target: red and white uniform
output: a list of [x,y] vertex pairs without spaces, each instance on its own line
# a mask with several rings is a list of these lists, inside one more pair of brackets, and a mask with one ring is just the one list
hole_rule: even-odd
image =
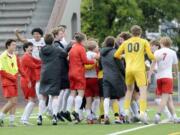
[[[40,60],[39,53],[42,47],[46,45],[45,44],[44,38],[42,38],[38,41],[37,41],[34,39],[27,39],[29,43],[30,42],[33,43],[33,49],[32,56],[35,58]],[[38,69],[36,69],[35,72],[36,81],[39,81],[40,79],[40,68]]]
[[85,71],[85,64],[94,64],[94,61],[90,60],[88,60],[86,55],[86,51],[83,45],[79,44],[80,43],[75,43],[72,47],[69,53],[69,72],[70,88],[72,90],[85,90],[86,86]]
[[[86,70],[85,74],[86,82],[85,97],[95,97],[99,96],[99,90],[98,79],[96,67],[92,68],[94,69]],[[96,56],[97,54],[96,53],[92,51],[88,51],[86,54],[88,59],[91,60],[93,60]]]
[[164,93],[172,94],[173,90],[173,81],[172,68],[173,64],[178,64],[178,59],[175,51],[172,50],[168,48],[161,48],[161,49],[156,51],[154,55],[155,55],[157,62],[157,72],[156,76],[157,80],[157,91],[156,93],[160,95]]
[[[23,91],[25,98],[26,99],[28,99],[30,97],[34,98],[36,96],[35,87],[36,81],[35,70],[40,69],[41,63],[41,61],[32,57],[30,54],[26,53],[22,56],[21,61],[21,67],[24,72],[25,76],[22,76],[21,79],[21,87]],[[31,86],[29,89],[28,85],[30,81],[31,82]]]

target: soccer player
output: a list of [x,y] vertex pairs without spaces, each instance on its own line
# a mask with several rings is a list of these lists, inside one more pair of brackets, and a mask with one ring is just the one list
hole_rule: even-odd
[[[39,54],[40,51],[43,46],[45,46],[44,38],[43,37],[43,33],[42,29],[38,28],[34,28],[31,33],[33,37],[34,38],[28,39],[24,37],[19,34],[19,30],[16,30],[15,34],[19,41],[24,42],[22,43],[29,42],[33,43],[33,47],[32,56],[35,58],[40,59]],[[42,115],[46,110],[46,102],[43,98],[43,96],[39,94],[40,78],[40,74],[41,70],[40,68],[35,70],[36,86],[35,85],[36,90],[36,94],[38,98],[39,102],[39,110],[37,122],[38,125],[41,125],[41,121],[43,119],[39,116],[43,116]]]
[[32,125],[28,121],[31,114],[35,105],[35,101],[36,93],[35,89],[36,79],[34,76],[35,72],[35,70],[40,68],[40,65],[41,61],[33,57],[32,56],[33,44],[30,42],[26,42],[25,44],[24,42],[23,48],[24,52],[25,52],[21,59],[21,67],[24,72],[25,76],[22,76],[21,79],[21,87],[25,98],[28,102],[24,110],[24,112],[21,118],[21,123],[25,125]]
[[[63,117],[69,121],[70,121],[67,116],[66,113],[67,99],[70,93],[69,87],[70,87],[69,81],[68,74],[69,67],[67,59],[65,57],[64,61],[64,65],[66,66],[62,67],[63,70],[62,75],[61,79],[62,77],[61,84],[61,90],[58,98],[59,102],[58,116],[57,114],[57,116],[59,120],[63,121],[65,120],[61,117]],[[59,27],[55,28],[52,32],[52,33],[54,37],[54,45],[59,48],[63,49],[65,52],[67,47],[67,44],[64,43],[65,39],[64,41],[65,33],[65,29],[62,27]]]
[[[63,69],[64,65],[65,67],[64,59],[68,58],[67,57],[67,53],[62,49],[55,46],[54,45],[53,43],[54,39],[52,34],[46,34],[44,39],[46,44],[40,51],[40,57],[42,61],[41,75],[40,86],[40,93],[43,97],[44,101],[46,100],[47,96],[51,95],[52,97],[52,108],[53,114],[52,125],[57,125],[57,116],[59,103],[58,102],[58,96],[60,92],[61,86],[61,80]],[[42,119],[41,120],[41,124],[40,122],[39,125],[42,125]],[[40,116],[41,118],[43,116]]]
[[[98,80],[96,68],[97,67],[96,64],[92,64],[94,65],[87,65],[85,66],[86,68],[85,76],[86,80],[86,87],[85,91],[86,103],[87,121],[88,124],[93,124],[97,118],[97,110],[99,107],[100,100],[99,97],[99,91]],[[98,43],[95,40],[91,39],[92,40],[88,40],[86,48],[87,48],[87,50],[86,54],[88,59],[91,60],[96,59],[98,60],[100,56],[99,51]]]
[[1,77],[2,85],[3,95],[7,100],[8,101],[2,108],[0,112],[0,126],[3,126],[3,121],[7,113],[10,112],[10,117],[9,122],[10,120],[10,126],[16,126],[14,122],[15,118],[15,114],[17,101],[18,92],[17,85],[18,73],[20,69],[19,65],[19,61],[16,55],[15,56],[16,45],[16,41],[12,39],[8,39],[5,44],[6,49],[0,56],[0,65]]
[[84,47],[86,39],[86,37],[84,34],[80,33],[76,33],[74,37],[76,41],[76,42],[72,47],[69,53],[69,70],[70,88],[71,92],[67,102],[67,114],[71,115],[70,114],[69,112],[71,111],[74,100],[75,100],[75,111],[72,113],[75,119],[75,123],[79,123],[80,121],[79,117],[79,113],[82,102],[83,97],[86,86],[85,71],[85,64],[93,64],[96,62],[93,60],[88,60],[86,55],[86,51]]
[[123,71],[124,73],[124,68],[121,62],[113,57],[115,52],[116,52],[115,45],[115,38],[110,36],[106,38],[104,42],[104,46],[101,50],[101,61],[103,72],[103,86],[104,104],[104,114],[105,124],[110,124],[109,117],[110,100],[112,101],[112,105],[114,109],[115,123],[123,123],[120,121],[119,114],[119,108],[118,99],[125,96],[125,87],[124,78]]
[[[156,62],[154,69],[153,74],[152,72],[151,80],[152,80],[149,86],[150,87],[152,86],[150,85],[155,86],[155,88],[153,87],[155,90],[156,97],[155,102],[159,107],[161,100],[161,95],[158,90],[157,87],[157,81],[156,76],[157,68],[157,64]],[[150,40],[151,49],[153,53],[161,48],[159,41],[160,40],[152,40],[151,42]],[[170,121],[171,117],[172,117],[170,112],[167,106],[165,106],[162,112],[164,113],[168,120],[169,119]]]
[[125,98],[124,105],[126,116],[126,121],[129,121],[129,110],[131,102],[133,92],[134,88],[134,83],[136,82],[140,90],[140,101],[139,99],[140,105],[140,117],[141,121],[145,124],[147,124],[147,117],[145,112],[147,108],[147,80],[145,66],[144,58],[144,54],[147,53],[148,57],[152,60],[155,59],[154,56],[151,51],[150,46],[147,40],[141,38],[142,30],[140,26],[135,25],[131,27],[131,29],[132,37],[124,42],[123,43],[119,48],[114,55],[115,58],[121,58],[123,53],[125,54],[126,70],[126,80],[127,90]]
[[157,63],[157,75],[156,73],[157,81],[157,90],[158,92],[161,96],[161,101],[156,114],[155,117],[154,121],[155,123],[159,123],[161,114],[163,111],[166,105],[167,105],[172,117],[171,120],[176,123],[176,122],[180,122],[179,121],[175,112],[175,109],[172,96],[173,92],[173,78],[172,71],[174,67],[176,77],[178,74],[178,61],[177,57],[176,52],[171,49],[170,48],[172,44],[172,40],[168,37],[161,37],[160,41],[161,49],[155,51],[156,62],[155,60],[152,64],[149,79],[151,75],[156,63]]

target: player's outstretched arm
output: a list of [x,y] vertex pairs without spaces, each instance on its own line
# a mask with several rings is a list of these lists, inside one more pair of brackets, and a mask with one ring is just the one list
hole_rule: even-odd
[[28,40],[19,33],[19,30],[15,30],[15,34],[18,40],[23,43],[28,42]]
[[152,63],[150,67],[150,69],[148,75],[148,82],[151,83],[151,77],[155,69],[156,61],[155,59],[153,62],[152,60]]

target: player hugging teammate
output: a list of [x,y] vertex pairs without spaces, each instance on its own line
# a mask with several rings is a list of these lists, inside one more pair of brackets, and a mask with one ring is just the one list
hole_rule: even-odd
[[[0,68],[3,96],[7,99],[7,103],[3,106],[0,112],[0,126],[4,125],[5,114],[10,113],[10,126],[16,126],[15,119],[15,114],[18,92],[17,86],[18,76],[20,72],[21,89],[27,102],[22,116],[20,122],[25,125],[32,125],[29,121],[30,116],[36,103],[36,95],[39,102],[38,107],[38,112],[37,125],[43,125],[44,114],[50,118],[52,125],[57,125],[59,121],[63,122],[68,121],[77,124],[83,121],[85,116],[88,124],[92,124],[96,123],[107,124],[111,123],[110,107],[112,107],[114,118],[114,123],[118,124],[136,122],[140,121],[145,124],[149,124],[147,113],[147,90],[153,74],[156,78],[154,82],[157,86],[156,90],[158,109],[154,119],[154,123],[159,123],[161,114],[165,113],[170,122],[179,123],[179,120],[176,114],[172,97],[173,89],[173,69],[175,69],[175,76],[178,76],[178,60],[175,52],[171,48],[172,42],[169,37],[162,37],[160,41],[156,40],[149,43],[146,39],[141,38],[142,30],[140,26],[135,25],[130,28],[131,34],[127,32],[121,32],[116,39],[112,36],[107,36],[103,43],[102,48],[99,48],[99,44],[95,39],[91,38],[87,39],[86,35],[79,32],[74,34],[73,38],[68,45],[65,39],[65,28],[61,26],[53,28],[51,33],[43,35],[43,31],[39,28],[32,29],[32,34],[33,38],[27,39],[20,35],[17,29],[15,33],[19,41],[23,42],[23,47],[24,53],[20,60],[15,53],[16,45],[16,41],[12,39],[7,40],[5,45],[6,49],[0,56]],[[146,61],[146,54],[149,59],[150,63]],[[146,71],[149,66],[149,72]]]

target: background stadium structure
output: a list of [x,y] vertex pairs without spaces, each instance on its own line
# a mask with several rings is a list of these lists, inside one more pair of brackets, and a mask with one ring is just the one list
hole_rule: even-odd
[[[5,41],[9,38],[16,38],[14,33],[16,29],[19,29],[21,34],[29,38],[31,37],[31,30],[34,28],[39,27],[43,29],[45,33],[50,32],[50,29],[56,26],[61,25],[66,25],[67,29],[66,30],[66,40],[69,41],[72,37],[73,33],[80,31],[80,6],[81,0],[0,0],[0,52],[5,49],[4,45]],[[1,87],[0,89],[0,101],[3,101]],[[22,101],[21,91],[19,88],[19,100]],[[21,42],[17,44],[21,45]],[[1,105],[3,102],[0,103]]]

